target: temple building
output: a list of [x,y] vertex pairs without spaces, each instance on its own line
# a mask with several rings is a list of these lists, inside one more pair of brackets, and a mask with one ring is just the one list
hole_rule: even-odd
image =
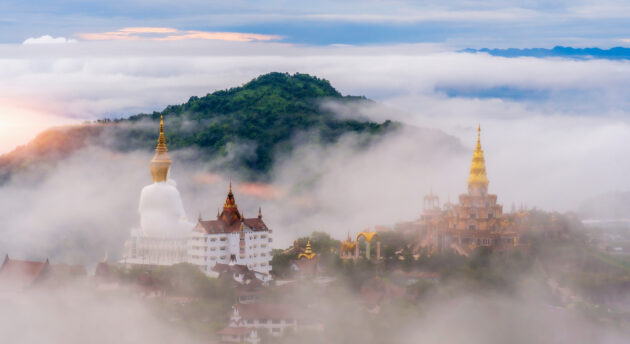
[[256,273],[256,277],[264,281],[270,280],[271,261],[272,257],[271,250],[272,232],[263,221],[262,213],[260,207],[257,218],[245,218],[238,209],[230,183],[229,191],[222,212],[217,214],[216,220],[204,220],[200,217],[193,229],[189,244],[189,262],[199,266],[202,270],[211,275],[215,274],[215,265],[222,264],[243,265]]
[[161,117],[158,141],[155,154],[149,165],[153,183],[143,188],[141,193],[139,206],[140,220],[140,226],[131,230],[131,238],[126,242],[123,263],[134,265],[171,265],[187,261],[188,257],[187,245],[190,234],[195,225],[187,219],[179,192],[174,181],[168,177],[171,160],[167,152],[164,130],[164,121]]
[[453,250],[461,254],[467,255],[475,248],[481,246],[490,247],[498,249],[511,249],[518,246],[518,233],[527,225],[527,217],[522,214],[504,214],[502,206],[497,203],[497,195],[488,193],[489,180],[487,176],[484,154],[482,149],[479,126],[476,147],[474,151],[468,181],[468,192],[459,196],[459,202],[455,204],[447,203],[442,208],[436,195],[430,194],[424,198],[424,211],[419,220],[413,222],[398,224],[397,229],[412,232],[416,237],[415,250],[426,249],[430,252]]

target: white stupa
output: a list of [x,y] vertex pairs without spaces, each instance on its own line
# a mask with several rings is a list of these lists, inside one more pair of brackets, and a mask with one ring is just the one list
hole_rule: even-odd
[[140,220],[140,227],[132,229],[130,238],[125,245],[125,253],[124,262],[130,264],[157,265],[170,265],[187,261],[187,240],[195,224],[188,221],[179,192],[174,181],[167,178],[171,162],[165,142],[163,118],[161,118],[158,142],[155,155],[151,161],[150,168],[153,179],[153,183],[144,187],[141,193],[139,206]]

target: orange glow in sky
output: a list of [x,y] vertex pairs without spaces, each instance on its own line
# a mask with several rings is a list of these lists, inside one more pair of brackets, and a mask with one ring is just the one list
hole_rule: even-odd
[[62,125],[76,124],[80,122],[79,120],[66,118],[43,111],[18,102],[14,100],[9,100],[0,98],[0,155],[9,152],[17,146],[26,144],[38,134],[43,131],[51,127]]

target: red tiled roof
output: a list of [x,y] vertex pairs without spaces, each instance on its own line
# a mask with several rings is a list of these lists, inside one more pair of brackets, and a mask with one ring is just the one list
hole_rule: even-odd
[[7,254],[0,270],[0,289],[9,290],[21,291],[32,286],[37,282],[42,280],[50,271],[50,265],[48,260],[41,262],[16,260],[10,259]]
[[226,221],[222,219],[205,221],[204,220],[198,221],[197,225],[195,226],[194,231],[210,234],[231,233],[240,231],[241,225],[243,222],[246,227],[250,228],[254,231],[264,231],[268,230],[266,225],[261,218],[249,218],[242,221]]

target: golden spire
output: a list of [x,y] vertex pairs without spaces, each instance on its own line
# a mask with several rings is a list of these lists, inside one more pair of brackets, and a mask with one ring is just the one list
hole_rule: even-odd
[[237,208],[237,207],[232,190],[232,185],[231,176],[230,178],[229,187],[229,191],[227,197],[226,196],[226,201],[224,205],[224,209],[227,208]]
[[309,259],[311,259],[317,255],[314,253],[313,253],[310,242],[310,238],[307,242],[307,244],[304,253],[299,254],[298,259],[304,258]]
[[486,175],[486,170],[484,154],[481,145],[480,138],[480,134],[481,130],[479,124],[478,129],[478,134],[476,148],[474,152],[470,169],[470,175],[468,179],[468,184],[469,188],[487,188],[489,181]]
[[155,150],[156,152],[152,160],[151,159],[150,170],[153,178],[153,182],[165,182],[167,179],[168,171],[172,161],[171,160],[167,153],[167,150],[164,133],[164,125],[163,116],[161,116],[160,123],[160,128],[157,146]]
[[245,218],[239,212],[232,190],[231,178],[230,177],[229,191],[227,195],[225,203],[223,207],[223,211],[218,217],[224,221],[231,224],[237,220],[242,220]]

